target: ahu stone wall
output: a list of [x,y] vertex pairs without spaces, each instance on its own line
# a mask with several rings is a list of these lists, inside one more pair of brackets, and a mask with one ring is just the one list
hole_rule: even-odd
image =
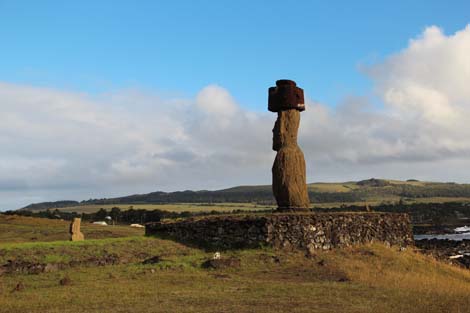
[[326,250],[334,248],[373,242],[382,242],[390,245],[405,246],[413,244],[413,238],[410,220],[408,214],[386,213],[276,213],[272,214],[230,215],[191,218],[179,221],[147,223],[146,228],[146,235],[154,235],[206,248],[219,249],[255,248],[262,246],[271,246],[277,248],[295,248],[311,250],[320,249]]

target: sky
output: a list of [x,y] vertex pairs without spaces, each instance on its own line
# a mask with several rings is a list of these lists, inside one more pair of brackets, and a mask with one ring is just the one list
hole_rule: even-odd
[[373,177],[443,181],[470,182],[466,169],[470,164],[470,26],[470,2],[466,1],[297,1],[288,3],[284,1],[16,1],[0,0],[0,210],[15,209],[34,202],[68,199],[82,200],[156,191],[215,189],[248,184],[269,184],[274,153],[271,149],[272,129],[276,116],[267,111],[267,90],[279,78],[293,79],[305,90],[307,110],[302,113],[299,143],[305,153],[308,181],[347,181]]

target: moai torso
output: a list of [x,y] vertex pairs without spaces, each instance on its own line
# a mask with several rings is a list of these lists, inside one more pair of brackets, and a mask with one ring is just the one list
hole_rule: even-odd
[[303,102],[303,90],[297,87],[294,81],[281,80],[276,82],[276,87],[269,88],[269,111],[277,112],[278,116],[273,131],[273,148],[277,153],[272,169],[272,183],[273,193],[276,199],[279,211],[307,211],[309,208],[309,201],[306,182],[306,169],[304,155],[297,143],[297,136],[300,123],[300,112],[305,109]]

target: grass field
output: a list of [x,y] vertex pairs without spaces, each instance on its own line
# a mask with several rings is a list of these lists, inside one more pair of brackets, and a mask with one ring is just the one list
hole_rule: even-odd
[[[216,191],[178,192],[164,194],[158,193],[141,194],[118,198],[95,200],[80,203],[63,201],[38,203],[29,205],[25,209],[34,211],[50,209],[68,212],[89,213],[95,212],[102,208],[109,210],[115,206],[122,210],[137,209],[155,210],[156,209],[177,212],[208,212],[212,211],[229,212],[236,210],[269,210],[276,207],[270,184],[258,186],[240,186]],[[399,203],[399,201],[410,204],[419,203],[470,202],[470,184],[461,184],[415,181],[406,181],[375,179],[370,179],[357,182],[324,183],[320,182],[308,184],[312,208],[328,208],[352,205],[361,206]]]
[[312,183],[314,184],[309,184],[307,185],[309,190],[319,192],[348,192],[352,190],[352,189],[356,189],[358,187],[353,183]]
[[[136,209],[155,210],[155,209],[176,212],[208,212],[212,211],[225,212],[231,212],[235,210],[249,211],[266,210],[274,209],[276,205],[263,205],[252,203],[217,203],[213,204],[203,203],[175,203],[173,204],[89,204],[62,208],[58,208],[58,211],[84,213],[91,213],[96,212],[102,208],[109,211],[112,207],[117,207],[122,210]],[[338,202],[316,203],[311,203],[311,208],[328,208],[339,207],[343,205],[350,205],[365,206],[366,203],[371,206],[386,203],[396,203],[400,201],[400,197],[390,197],[384,198],[371,199],[366,201],[354,202]],[[403,203],[435,203],[458,202],[470,202],[470,198],[464,197],[431,197],[427,198],[405,199]]]
[[[310,190],[320,192],[348,192],[352,190],[361,188],[362,187],[356,183],[358,182],[347,182],[329,183],[318,182],[312,183],[307,185]],[[392,186],[403,185],[418,186],[423,187],[421,186],[426,186],[430,182],[418,181],[410,181],[388,180],[384,180]]]
[[404,204],[421,203],[444,203],[455,202],[470,203],[470,197],[431,197],[423,198],[405,199],[398,197],[388,197],[386,198],[368,199],[367,201],[349,202],[338,202],[318,203],[314,203],[310,205],[314,208],[330,208],[339,207],[343,205],[348,206],[352,205],[361,206],[365,206],[366,202],[369,206],[378,205],[385,203],[393,204],[394,203],[398,203],[401,199]]
[[193,212],[208,212],[212,211],[229,212],[236,210],[249,210],[251,211],[273,209],[273,206],[258,205],[251,203],[220,203],[215,204],[199,203],[177,203],[175,204],[94,204],[75,206],[60,208],[58,210],[66,212],[91,213],[95,212],[102,208],[109,210],[114,207],[118,207],[122,210],[137,209],[156,210],[154,209],[176,212],[182,212],[186,211]]
[[[68,240],[69,222],[60,220],[45,219],[28,217],[13,216],[4,215],[0,214],[0,244],[5,243],[34,242],[49,241]],[[87,239],[95,239],[106,238],[123,237],[139,235],[143,235],[144,231],[141,229],[132,228],[128,226],[101,226],[83,222],[81,228]]]
[[[52,272],[33,275],[20,273],[4,274],[0,281],[0,312],[101,312],[377,312],[470,312],[470,272],[441,263],[409,250],[403,252],[379,245],[364,246],[329,252],[321,252],[310,258],[301,253],[280,252],[267,249],[222,252],[223,257],[227,256],[239,258],[242,262],[240,268],[206,269],[200,266],[206,260],[211,257],[210,253],[165,240],[135,236],[124,238],[99,239],[82,242],[65,242],[0,244],[0,264],[13,260],[62,264],[74,264]],[[115,265],[97,266],[86,261],[113,255],[116,261]],[[143,260],[159,255],[161,262],[154,264],[142,264]],[[67,276],[69,284],[62,285],[58,282]],[[18,283],[23,287],[15,290]]]

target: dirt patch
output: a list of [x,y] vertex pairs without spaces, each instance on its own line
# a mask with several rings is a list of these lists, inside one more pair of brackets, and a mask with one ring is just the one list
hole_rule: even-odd
[[350,279],[345,272],[325,259],[318,256],[314,257],[299,257],[287,258],[281,262],[282,266],[276,261],[277,257],[272,261],[265,263],[265,269],[261,271],[251,272],[249,273],[250,279],[269,280],[276,282],[283,281],[291,283],[295,283],[318,282],[322,281],[329,282],[345,282],[350,281]]
[[232,278],[229,275],[216,273],[217,274],[212,275],[213,278],[218,279],[226,280]]
[[322,269],[316,268],[297,268],[299,267],[292,268],[278,269],[265,274],[273,279],[277,280],[293,282],[299,282],[328,281],[348,281],[349,279],[343,271],[326,266],[322,266]]
[[259,255],[258,259],[263,262],[269,264],[281,264],[281,259],[279,256],[275,255],[271,255],[263,253]]
[[122,263],[120,257],[116,254],[110,254],[99,257],[91,257],[87,259],[78,261],[74,260],[67,263],[43,263],[27,262],[19,260],[8,260],[6,264],[0,266],[0,276],[3,274],[17,273],[26,274],[36,274],[52,272],[72,267],[85,266],[103,266],[120,264]]
[[29,262],[12,260],[8,260],[7,263],[0,267],[0,274],[13,273],[39,274],[45,272],[51,272],[58,269],[63,267],[63,264],[45,264]]
[[61,279],[60,278],[59,285],[64,286],[70,285],[72,283],[70,278],[69,277],[65,277]]
[[153,256],[153,257],[146,259],[141,263],[143,264],[156,264],[162,261],[161,257],[159,256]]
[[237,268],[241,266],[241,260],[238,258],[232,257],[228,257],[230,258],[210,259],[206,261],[202,264],[203,269],[204,268],[221,269],[228,268]]

